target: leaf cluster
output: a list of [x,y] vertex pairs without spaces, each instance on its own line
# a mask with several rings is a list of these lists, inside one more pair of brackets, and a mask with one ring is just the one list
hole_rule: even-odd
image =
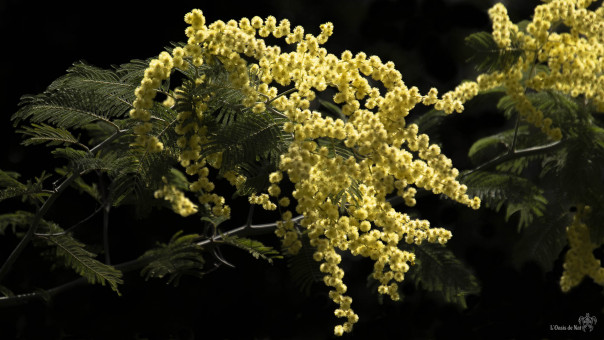
[[267,246],[260,242],[249,238],[239,237],[234,235],[230,235],[222,234],[222,242],[229,245],[242,249],[250,253],[254,258],[259,259],[261,258],[272,264],[274,259],[282,259],[283,257],[280,252],[272,247]]
[[182,230],[174,234],[168,244],[159,244],[157,248],[149,250],[143,254],[142,258],[150,261],[141,271],[141,275],[147,280],[151,278],[162,278],[167,277],[167,284],[178,285],[183,275],[187,275],[201,277],[205,274],[204,269],[205,261],[202,254],[202,248],[196,244],[200,240],[200,236],[196,234],[189,234],[183,235]]
[[[561,141],[553,142],[537,128],[523,123],[518,114],[514,100],[503,92],[502,87],[488,91],[501,93],[497,107],[509,120],[516,120],[515,127],[477,140],[469,150],[468,156],[474,164],[474,168],[461,173],[460,180],[468,186],[468,194],[480,197],[484,205],[498,211],[504,208],[506,221],[514,215],[518,216],[518,229],[525,229],[518,247],[516,262],[518,266],[527,261],[535,261],[546,270],[550,270],[566,244],[565,229],[572,219],[574,209],[579,203],[599,208],[604,202],[604,150],[602,122],[589,100],[581,97],[576,98],[554,90],[527,91],[526,96],[532,105],[553,121],[553,125],[561,129],[563,137]],[[473,60],[480,71],[506,70],[524,53],[514,47],[504,50],[498,49],[490,34],[482,32],[468,36],[467,41],[478,52]],[[594,213],[586,217],[594,241],[600,244],[604,237],[601,209],[594,209]],[[547,73],[547,66],[536,63],[533,68]],[[524,75],[525,80],[533,75],[529,72]],[[518,25],[522,30],[525,25]]]
[[415,265],[411,267],[407,275],[417,287],[427,291],[439,294],[445,302],[458,304],[463,309],[467,308],[466,300],[466,296],[471,295],[477,295],[480,291],[480,285],[473,272],[448,249],[441,244],[423,243],[419,245],[412,244],[403,246],[403,249],[412,252],[416,255]]
[[118,285],[123,283],[121,271],[111,266],[98,261],[95,254],[87,250],[84,244],[77,240],[57,226],[51,224],[47,234],[40,234],[38,237],[49,246],[54,249],[53,253],[56,259],[60,261],[64,265],[72,269],[78,274],[85,278],[89,283],[94,284],[99,283],[103,286],[107,284],[111,289],[119,294]]

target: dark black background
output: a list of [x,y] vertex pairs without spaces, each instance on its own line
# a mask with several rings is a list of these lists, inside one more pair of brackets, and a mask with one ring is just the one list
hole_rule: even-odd
[[[21,95],[39,93],[78,59],[103,67],[157,55],[171,41],[184,41],[184,14],[194,8],[201,8],[209,21],[271,15],[288,20],[314,34],[322,22],[332,21],[336,28],[326,47],[336,55],[346,49],[394,61],[408,86],[418,86],[423,94],[433,85],[442,93],[477,74],[465,61],[469,54],[462,41],[467,34],[490,28],[486,11],[493,3],[479,0],[425,0],[395,1],[373,0],[334,1],[165,1],[39,2],[1,0],[0,5],[0,29],[2,40],[0,68],[1,135],[4,141],[0,159],[0,169],[23,172],[25,178],[39,175],[42,169],[52,170],[56,164],[41,148],[22,148],[10,120]],[[0,310],[0,339],[89,339],[131,339],[136,337],[156,339],[330,339],[336,320],[325,286],[315,285],[310,296],[303,295],[292,282],[283,260],[271,265],[237,251],[224,254],[237,268],[222,268],[203,279],[185,278],[176,289],[159,280],[143,281],[137,274],[127,273],[120,298],[105,287],[77,287],[56,297],[50,305],[35,301],[31,305]],[[550,332],[550,325],[576,324],[578,317],[590,313],[603,322],[601,288],[587,280],[569,294],[561,294],[558,284],[562,266],[558,260],[553,272],[544,273],[533,263],[519,268],[510,265],[514,243],[518,238],[514,220],[504,224],[503,216],[484,209],[478,212],[434,198],[422,199],[418,205],[433,225],[447,227],[455,233],[449,247],[474,269],[484,289],[480,295],[468,297],[468,309],[463,311],[406,284],[404,303],[378,305],[376,296],[364,286],[371,267],[365,262],[350,258],[345,279],[360,319],[351,337],[361,339],[393,339],[454,338],[485,339],[588,338],[584,333]],[[160,212],[145,220],[133,220],[128,209],[112,214],[112,256],[115,264],[135,258],[156,241],[164,241],[179,228],[195,232],[197,221],[164,220]],[[439,135],[445,152],[460,170],[471,166],[465,155],[472,142],[501,128],[505,122],[492,106],[477,105],[472,111],[448,117]],[[19,287],[51,288],[72,278],[67,272],[54,277],[43,270],[48,265],[30,249],[4,284],[23,294]],[[48,216],[69,226],[88,214],[95,205],[68,193]],[[529,18],[537,1],[507,1],[512,21]],[[0,261],[5,259],[18,241],[9,233],[0,244]],[[592,337],[601,337],[604,326],[597,324]],[[100,221],[92,219],[90,229],[99,231]],[[2,202],[0,213],[8,212],[13,206]],[[242,214],[234,213],[236,221],[242,221]],[[270,234],[262,240],[275,242]]]

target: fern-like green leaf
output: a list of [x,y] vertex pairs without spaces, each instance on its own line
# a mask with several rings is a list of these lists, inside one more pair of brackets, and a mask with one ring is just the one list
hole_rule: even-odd
[[18,180],[21,175],[20,174],[16,172],[6,171],[0,170],[0,187],[6,188],[11,187],[20,187],[24,185]]
[[323,282],[323,277],[326,275],[320,271],[320,264],[312,258],[317,249],[310,245],[309,239],[307,235],[302,235],[300,239],[302,243],[302,247],[297,254],[293,255],[287,256],[287,264],[293,281],[306,296],[310,296],[312,285],[315,283]]
[[[527,93],[527,98],[535,108],[542,112],[545,118],[550,118],[554,122],[555,126],[560,128],[564,136],[568,135],[573,130],[582,107],[577,102],[577,100],[566,94],[556,91],[547,90],[543,91]],[[497,105],[498,109],[503,112],[506,118],[511,119],[516,112],[516,102],[510,96],[506,95],[500,98]],[[545,144],[548,140],[544,133],[536,133],[535,135],[540,138],[540,141],[536,141],[532,144]]]
[[291,135],[283,131],[282,127],[287,119],[266,112],[262,114],[256,114],[248,112],[235,122],[215,132],[211,138],[209,143],[202,145],[202,149],[201,154],[205,157],[215,153],[222,152],[222,161],[220,171],[221,175],[230,170],[236,170],[241,164],[255,162],[258,158],[273,159],[277,160],[279,155],[286,151],[288,146],[291,141]]
[[44,173],[40,177],[36,177],[34,181],[29,180],[25,183],[22,183],[16,179],[18,175],[12,172],[7,172],[0,170],[0,186],[4,187],[5,189],[0,190],[0,202],[11,198],[20,197],[32,203],[41,203],[44,197],[48,196],[49,194],[43,191],[43,182],[50,176]]
[[445,247],[439,244],[425,243],[419,246],[413,244],[409,245],[405,244],[403,249],[411,251],[416,255],[415,266],[411,267],[408,273],[409,276],[416,286],[431,292],[435,292],[441,294],[445,301],[458,304],[462,308],[467,308],[465,297],[471,294],[477,294],[480,290],[480,286],[472,271],[451,252]]
[[[501,155],[509,151],[516,137],[515,145],[516,151],[520,151],[539,146],[546,145],[552,142],[548,140],[546,135],[535,131],[533,127],[525,125],[519,127],[517,131],[512,129],[479,139],[472,145],[467,155],[475,165],[480,165],[494,159],[497,155]],[[519,174],[528,166],[530,161],[542,159],[547,155],[546,151],[539,153],[534,153],[515,157],[498,165],[498,170],[503,171],[508,171],[514,173]]]
[[269,175],[277,169],[277,167],[274,161],[264,159],[257,162],[253,162],[243,163],[238,166],[235,171],[237,174],[245,176],[246,178],[245,182],[238,188],[234,195],[235,196],[247,196],[251,194],[262,192],[266,190],[270,184],[269,179]]
[[518,269],[527,262],[531,261],[535,262],[546,272],[551,271],[555,262],[564,248],[567,244],[566,228],[571,222],[571,216],[561,208],[555,209],[551,209],[552,212],[539,219],[534,222],[523,232],[520,240],[516,245],[513,252],[513,260]]
[[516,62],[520,57],[524,55],[524,51],[518,47],[518,45],[512,37],[512,47],[505,49],[501,49],[497,44],[490,33],[484,32],[477,32],[466,37],[465,42],[474,52],[468,60],[469,62],[473,62],[477,71],[482,72],[490,72],[494,70],[506,70]]
[[[507,151],[511,144],[514,137],[514,130],[512,129],[493,135],[482,138],[473,143],[468,152],[468,156],[475,165],[479,165]],[[523,126],[518,129],[518,136],[526,135],[530,133],[527,126]]]
[[143,157],[133,159],[137,162],[131,163],[134,167],[132,172],[128,171],[116,176],[111,184],[110,193],[114,198],[112,200],[116,205],[131,204],[135,207],[137,216],[142,217],[148,214],[153,207],[157,206],[161,203],[153,197],[154,190],[164,185],[162,178],[170,173],[177,161],[175,153],[171,149],[167,149],[163,152],[159,153],[148,153]]
[[168,279],[167,284],[178,285],[182,276],[187,275],[202,277],[204,274],[204,267],[205,261],[201,253],[202,248],[195,243],[201,238],[196,234],[183,235],[181,230],[173,236],[168,244],[160,244],[158,248],[152,249],[146,252],[142,257],[152,260],[141,271],[141,275],[147,280],[150,278],[163,278],[167,276]]
[[577,125],[576,135],[567,137],[564,141],[564,145],[556,152],[549,155],[542,161],[542,181],[546,187],[554,188],[557,194],[562,195],[572,204],[579,202],[595,202],[600,201],[604,190],[604,176],[602,172],[604,168],[604,150],[598,141],[599,136],[596,129],[585,126]]
[[543,154],[536,154],[534,155],[514,158],[497,165],[495,169],[500,172],[505,172],[517,175],[521,175],[525,169],[527,169],[532,162],[537,164],[541,160],[547,155]]
[[123,117],[130,110],[130,105],[110,97],[104,97],[92,92],[84,92],[80,90],[72,89],[64,89],[56,91],[47,92],[33,96],[23,96],[20,103],[20,109],[13,115],[13,119],[18,123],[24,120],[29,120],[33,123],[45,123],[65,129],[79,128],[87,124],[98,121],[105,123],[119,129],[111,120],[115,117]]
[[102,96],[123,100],[130,103],[134,100],[134,89],[139,85],[142,78],[142,73],[137,84],[133,82],[126,82],[122,80],[124,71],[118,72],[115,67],[112,69],[104,69],[90,65],[83,61],[75,62],[68,70],[66,74],[55,81],[47,89],[51,91],[56,90],[75,89],[89,93],[95,93]]
[[359,203],[363,198],[362,194],[359,188],[360,183],[354,178],[350,178],[352,183],[346,188],[341,190],[335,195],[330,195],[331,201],[337,205],[340,209],[342,211],[346,210],[348,203],[358,207]]
[[[129,195],[134,193],[139,189],[145,191],[146,184],[143,179],[144,173],[141,169],[141,162],[130,150],[118,152],[102,152],[94,156],[87,152],[70,148],[57,148],[52,153],[56,156],[69,160],[69,166],[55,170],[59,173],[64,175],[70,172],[81,173],[86,173],[92,171],[98,171],[107,174],[111,181],[109,185],[108,196],[104,199],[109,199],[112,205],[117,206]],[[95,184],[89,185],[82,178],[77,178],[71,185],[81,192],[87,193],[100,202],[101,196]]]
[[[148,68],[151,59],[143,60],[136,59],[124,64],[122,64],[116,68],[116,73],[119,77],[120,83],[128,84],[134,87],[134,88],[140,85],[141,80],[143,79],[145,70]],[[129,94],[133,94],[135,92],[131,92],[127,89],[123,90]]]
[[261,258],[272,264],[274,259],[282,259],[283,257],[279,251],[256,240],[230,235],[222,234],[222,241],[225,243],[247,251],[255,258],[257,259]]
[[555,126],[561,129],[563,136],[567,136],[570,134],[577,134],[576,127],[579,122],[583,105],[579,105],[576,99],[564,93],[550,90],[551,91],[541,91],[528,94],[527,97],[531,102],[535,108],[543,112],[545,117],[551,118]]
[[528,179],[510,174],[481,171],[476,171],[462,177],[462,182],[468,186],[467,194],[471,196],[478,196],[486,206],[499,211],[503,205],[507,205],[506,214],[506,221],[517,212],[519,213],[518,229],[528,226],[533,220],[535,216],[542,216],[547,204],[547,200],[543,195],[543,191],[540,189]]
[[413,119],[412,123],[418,125],[418,134],[428,134],[430,137],[431,142],[434,140],[434,136],[438,136],[438,128],[443,121],[443,119],[447,116],[444,111],[440,110],[432,109],[427,112],[420,115],[417,118]]
[[17,232],[17,228],[24,228],[29,226],[33,218],[34,214],[24,211],[16,211],[13,213],[0,214],[0,235],[4,235],[9,226],[12,230],[13,235]]
[[[84,181],[81,177],[77,177],[71,184],[72,187],[76,189],[80,193],[86,193],[98,202],[101,202],[101,195],[99,191],[96,183],[89,184]],[[65,167],[55,169],[55,172],[61,176],[65,177],[69,175],[69,170]]]
[[93,170],[97,170],[108,173],[112,177],[129,170],[133,172],[136,168],[137,161],[135,157],[129,154],[122,155],[112,152],[99,153],[95,156],[87,152],[81,150],[77,150],[67,147],[69,148],[60,148],[56,149],[52,152],[55,156],[69,160],[69,167],[72,171],[80,173],[88,172]]
[[30,126],[26,126],[22,129],[16,132],[23,134],[27,138],[21,143],[25,146],[41,144],[47,143],[49,146],[64,145],[78,145],[87,149],[87,147],[80,143],[78,139],[71,134],[68,130],[62,128],[58,128],[45,124],[33,124]]
[[327,109],[329,117],[330,116],[331,116],[336,119],[342,119],[342,120],[346,121],[346,118],[342,112],[340,107],[333,103],[333,102],[321,99],[319,99],[319,101],[320,105],[321,105]]
[[86,279],[89,283],[94,284],[99,283],[102,285],[108,285],[114,291],[119,294],[118,285],[123,283],[122,276],[122,272],[111,266],[103,263],[95,259],[96,255],[85,249],[84,245],[69,234],[63,234],[61,228],[55,227],[51,229],[49,234],[38,236],[48,245],[55,249],[54,255],[63,262],[66,266],[71,268],[77,273]]
[[322,147],[326,147],[329,152],[327,157],[332,158],[338,156],[346,159],[350,157],[354,157],[358,159],[361,157],[349,148],[345,146],[343,141],[332,138],[324,137],[316,139],[317,144],[319,148]]
[[[4,235],[4,234],[9,227],[11,228],[13,233],[20,237],[19,233],[17,230],[26,228],[30,226],[35,219],[35,214],[28,211],[24,211],[18,210],[12,213],[0,214],[0,235]],[[49,231],[57,226],[53,223],[45,220],[41,218],[38,223],[40,232]]]

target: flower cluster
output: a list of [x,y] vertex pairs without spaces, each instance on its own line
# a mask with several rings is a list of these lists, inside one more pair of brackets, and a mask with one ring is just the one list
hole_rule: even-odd
[[579,208],[573,219],[572,224],[567,229],[567,236],[570,248],[566,254],[563,266],[564,271],[560,280],[560,284],[562,291],[566,292],[579,284],[585,276],[590,276],[597,284],[604,285],[604,271],[599,260],[594,257],[593,250],[598,247],[590,241],[590,231],[587,225],[581,221],[582,217],[590,211],[590,206],[584,206]]
[[511,47],[511,36],[518,33],[518,27],[513,24],[508,17],[507,10],[503,4],[498,3],[489,9],[488,13],[493,23],[493,38],[500,48],[507,48]]
[[173,67],[182,65],[182,60],[177,61],[176,65],[171,55],[166,52],[162,52],[157,59],[153,59],[144,73],[144,77],[141,82],[141,85],[135,89],[136,100],[133,103],[133,108],[130,112],[131,117],[148,123],[142,124],[136,127],[134,131],[137,136],[134,145],[142,147],[151,152],[158,152],[163,149],[163,145],[156,137],[149,134],[153,126],[148,122],[151,118],[150,110],[153,106],[153,100],[162,81],[169,78]]
[[[510,21],[505,8],[502,4],[497,4],[488,11],[493,24],[493,38],[500,48],[521,50],[525,53],[508,70],[492,72],[478,76],[477,81],[464,86],[473,89],[464,91],[458,88],[444,96],[443,109],[449,113],[462,108],[464,103],[480,91],[484,91],[499,86],[505,87],[507,94],[515,101],[515,106],[521,117],[541,130],[553,139],[558,140],[562,137],[560,129],[552,127],[552,119],[544,117],[544,113],[535,108],[525,94],[528,90],[543,91],[550,90],[559,91],[575,97],[583,95],[587,101],[591,101],[599,112],[604,112],[604,68],[602,61],[604,57],[604,7],[600,7],[593,11],[586,8],[593,2],[589,0],[552,0],[535,8],[533,18],[524,31]],[[568,28],[559,33],[552,29],[557,25],[563,25]],[[538,68],[537,65],[546,65],[548,68]]]
[[155,198],[162,198],[167,201],[171,203],[172,210],[178,214],[184,217],[194,214],[198,211],[198,207],[189,200],[184,194],[184,193],[173,185],[168,184],[166,179],[164,176],[163,180],[165,184],[160,190],[156,190],[154,194]]
[[[480,199],[467,197],[466,188],[455,179],[459,173],[437,145],[431,144],[428,135],[418,133],[417,125],[405,123],[406,116],[419,102],[449,111],[463,109],[459,97],[464,101],[477,94],[477,85],[470,83],[463,84],[452,94],[447,94],[439,99],[435,88],[423,97],[416,87],[407,88],[393,62],[382,62],[379,57],[345,51],[338,57],[322,47],[334,30],[331,23],[322,24],[318,35],[306,34],[300,25],[292,29],[288,20],[277,21],[274,17],[218,21],[207,26],[201,10],[193,10],[184,19],[191,26],[186,29],[187,45],[172,52],[172,64],[187,61],[196,66],[218,59],[228,72],[230,83],[245,95],[241,103],[255,113],[270,110],[288,118],[282,129],[294,137],[287,151],[281,155],[278,171],[270,174],[267,192],[249,196],[249,203],[259,204],[268,210],[284,207],[290,206],[290,197],[284,196],[279,185],[285,176],[295,185],[291,197],[296,200],[295,211],[303,216],[298,224],[316,249],[314,259],[320,262],[325,284],[332,288],[328,296],[339,306],[334,314],[347,320],[335,328],[336,336],[351,331],[358,318],[351,308],[352,298],[346,295],[347,288],[343,281],[344,272],[339,266],[342,250],[374,260],[373,277],[381,283],[377,291],[399,300],[398,285],[414,262],[415,254],[399,249],[399,242],[419,244],[425,241],[444,244],[453,236],[447,229],[431,227],[428,221],[416,220],[394,209],[387,199],[391,195],[401,196],[409,207],[416,204],[415,195],[418,188],[441,194],[475,209],[480,206]],[[191,111],[179,112],[176,132],[182,136],[178,141],[181,163],[190,175],[198,175],[200,179],[190,189],[203,191],[201,203],[213,202],[218,209],[225,200],[210,192],[214,187],[209,181],[207,164],[220,168],[221,154],[204,158],[200,156],[200,148],[207,139],[207,129],[199,123],[205,109],[204,98],[200,98]],[[294,254],[302,245],[291,211],[284,211],[275,233],[282,238],[284,247]],[[327,87],[336,90],[332,100],[341,106],[342,117],[335,119],[310,110],[310,103]],[[149,103],[159,80],[168,78],[166,65],[163,73],[153,73],[153,86],[137,91],[137,96],[147,100],[140,110],[134,110],[131,116],[147,123]],[[267,46],[264,37],[284,38],[286,44],[294,45],[291,52],[282,52],[280,46]],[[319,144],[320,140],[343,144],[350,152],[340,153]],[[225,177],[236,186],[246,179],[231,171]],[[249,69],[259,76],[260,84],[256,86],[250,82]],[[292,89],[285,94],[277,95],[277,89],[273,83]],[[146,129],[137,132],[140,139],[150,138]],[[385,91],[370,84],[370,79],[380,83]],[[203,87],[204,78],[200,77],[195,83]],[[250,59],[258,62],[249,64]]]
[[250,195],[249,200],[250,204],[256,204],[260,205],[266,210],[276,210],[277,206],[273,203],[270,201],[270,197],[266,194],[264,193],[258,196],[254,194]]

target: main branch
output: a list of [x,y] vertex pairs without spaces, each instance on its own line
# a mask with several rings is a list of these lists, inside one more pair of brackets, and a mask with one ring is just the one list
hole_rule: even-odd
[[[14,306],[22,305],[34,300],[51,298],[61,293],[70,289],[88,283],[84,276],[56,287],[49,289],[44,292],[36,292],[21,294],[9,297],[0,297],[0,308]],[[252,225],[245,224],[239,227],[222,234],[217,235],[213,239],[207,239],[197,243],[196,246],[204,246],[222,238],[224,236],[239,234],[257,234],[276,227],[278,222],[264,224]],[[113,266],[124,273],[133,271],[143,267],[154,259],[151,257],[139,257],[139,258]],[[300,215],[292,219],[295,223],[304,217]]]

